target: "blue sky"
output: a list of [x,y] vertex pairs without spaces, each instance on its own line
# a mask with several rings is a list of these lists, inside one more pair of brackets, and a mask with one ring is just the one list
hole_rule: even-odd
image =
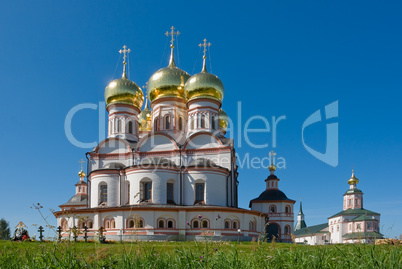
[[[182,33],[178,39],[176,63],[192,75],[200,71],[202,53],[198,45],[205,38],[212,43],[208,65],[209,70],[220,77],[226,88],[223,107],[235,123],[234,128],[239,128],[237,103],[241,102],[242,125],[252,116],[258,115],[268,118],[286,116],[278,125],[276,148],[272,144],[272,133],[252,134],[249,138],[255,143],[269,143],[269,148],[254,149],[236,134],[237,152],[240,158],[247,156],[263,158],[272,149],[286,160],[286,169],[279,169],[280,187],[289,197],[298,201],[302,197],[307,225],[325,223],[328,217],[342,210],[342,196],[348,187],[347,183],[353,166],[360,181],[358,186],[365,194],[364,207],[382,214],[381,227],[383,234],[392,237],[402,234],[401,157],[402,142],[401,109],[402,68],[401,3],[397,1],[317,1],[199,1],[22,1],[4,2],[0,4],[0,70],[2,81],[2,125],[0,136],[1,187],[0,192],[0,217],[5,217],[13,228],[21,219],[33,229],[32,224],[44,224],[37,212],[29,207],[38,201],[46,208],[56,209],[74,194],[74,185],[78,179],[79,161],[89,149],[75,147],[67,139],[64,132],[64,120],[69,110],[78,104],[103,102],[104,89],[108,82],[122,74],[118,51],[124,44],[130,48],[130,79],[142,86],[156,70],[167,65],[169,48],[165,32],[173,25]],[[339,117],[318,123],[305,130],[305,142],[312,148],[324,152],[326,140],[325,124],[339,122],[339,163],[337,167],[330,166],[313,157],[304,147],[301,138],[302,124],[312,113],[335,101],[339,101]],[[239,198],[241,207],[247,208],[250,200],[258,196],[265,188],[266,169],[241,168],[239,178]],[[88,142],[98,139],[98,110],[84,110],[74,117],[72,130],[77,139]],[[260,129],[263,125],[261,121],[254,121],[250,126]]]

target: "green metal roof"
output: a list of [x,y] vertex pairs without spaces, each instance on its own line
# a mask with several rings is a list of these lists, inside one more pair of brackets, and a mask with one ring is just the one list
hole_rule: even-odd
[[342,211],[328,218],[328,219],[331,218],[339,216],[348,215],[357,215],[359,216],[363,214],[366,215],[379,215],[381,214],[365,209],[349,209]]
[[348,194],[359,193],[364,193],[362,191],[356,188],[354,189],[350,189],[346,191],[344,195]]
[[294,236],[301,236],[310,235],[318,233],[329,233],[329,231],[321,231],[324,229],[328,227],[328,223],[324,223],[324,224],[315,225],[315,226],[306,227],[296,231],[294,231]]
[[383,238],[383,235],[381,233],[377,232],[357,232],[353,233],[348,233],[344,235],[343,236],[344,239],[357,239],[374,238],[379,239]]
[[368,215],[363,214],[359,216],[358,216],[350,221],[372,221],[377,219],[374,218],[373,220],[372,216],[368,216]]

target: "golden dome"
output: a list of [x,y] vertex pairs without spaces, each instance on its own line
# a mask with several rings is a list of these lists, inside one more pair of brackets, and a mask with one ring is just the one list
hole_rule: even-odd
[[132,105],[140,109],[143,104],[144,96],[142,91],[140,87],[134,82],[127,79],[126,70],[126,57],[127,57],[126,53],[128,53],[132,50],[126,48],[128,47],[123,46],[124,49],[119,51],[120,53],[124,53],[123,60],[123,71],[122,78],[114,80],[108,84],[108,85],[105,89],[105,99],[107,106],[111,104],[117,104],[115,103]]
[[229,118],[225,111],[221,109],[219,111],[219,125],[220,129],[224,129],[222,130],[226,131],[229,123]]
[[348,180],[348,184],[351,185],[356,185],[359,181],[359,179],[355,177],[354,172],[354,170],[352,170],[352,175],[350,179]]
[[143,104],[144,96],[142,91],[140,87],[135,83],[127,79],[124,72],[122,79],[113,80],[105,89],[105,100],[107,105],[118,103],[132,105],[140,109]]
[[174,60],[173,50],[174,46],[171,44],[171,54],[169,64],[167,67],[160,69],[154,73],[151,77],[148,82],[148,99],[152,102],[160,98],[167,97],[175,97],[185,99],[184,85],[190,76],[187,72],[176,67]]
[[185,89],[188,101],[200,98],[207,98],[219,101],[221,103],[223,99],[224,95],[224,87],[222,81],[215,75],[211,74],[207,72],[205,60],[206,58],[204,55],[204,59],[202,72],[197,74],[190,77],[185,85]]
[[81,169],[81,170],[78,174],[80,178],[85,177],[86,176],[85,172]]
[[146,98],[145,107],[141,112],[139,115],[139,130],[142,131],[151,131],[151,121],[152,113],[148,106],[148,98]]

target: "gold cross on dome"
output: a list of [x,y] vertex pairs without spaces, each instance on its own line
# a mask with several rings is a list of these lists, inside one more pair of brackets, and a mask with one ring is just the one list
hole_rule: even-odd
[[178,31],[174,32],[175,27],[173,26],[169,29],[171,29],[170,33],[168,30],[165,34],[167,36],[171,35],[171,46],[174,46],[174,43],[173,45],[175,38],[174,40],[174,35],[178,36],[181,33]]
[[199,47],[204,47],[203,51],[204,55],[204,59],[206,56],[207,47],[210,47],[211,45],[211,44],[209,41],[207,44],[207,39],[204,38],[203,42],[204,41],[203,45],[201,42],[199,45]]
[[271,157],[271,164],[273,164],[273,160],[276,155],[276,153],[272,150],[269,154]]
[[85,162],[82,158],[79,162],[81,165],[81,170],[83,170],[83,165]]
[[123,62],[125,65],[126,61],[126,56],[127,58],[126,52],[127,54],[131,52],[131,49],[127,49],[127,47],[125,44],[123,47],[123,51],[121,48],[119,51],[120,54],[123,53]]

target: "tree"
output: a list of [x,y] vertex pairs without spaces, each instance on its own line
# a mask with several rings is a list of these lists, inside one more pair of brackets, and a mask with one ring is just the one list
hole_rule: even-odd
[[0,240],[9,240],[11,235],[10,233],[10,229],[9,224],[4,218],[1,218],[0,221]]

